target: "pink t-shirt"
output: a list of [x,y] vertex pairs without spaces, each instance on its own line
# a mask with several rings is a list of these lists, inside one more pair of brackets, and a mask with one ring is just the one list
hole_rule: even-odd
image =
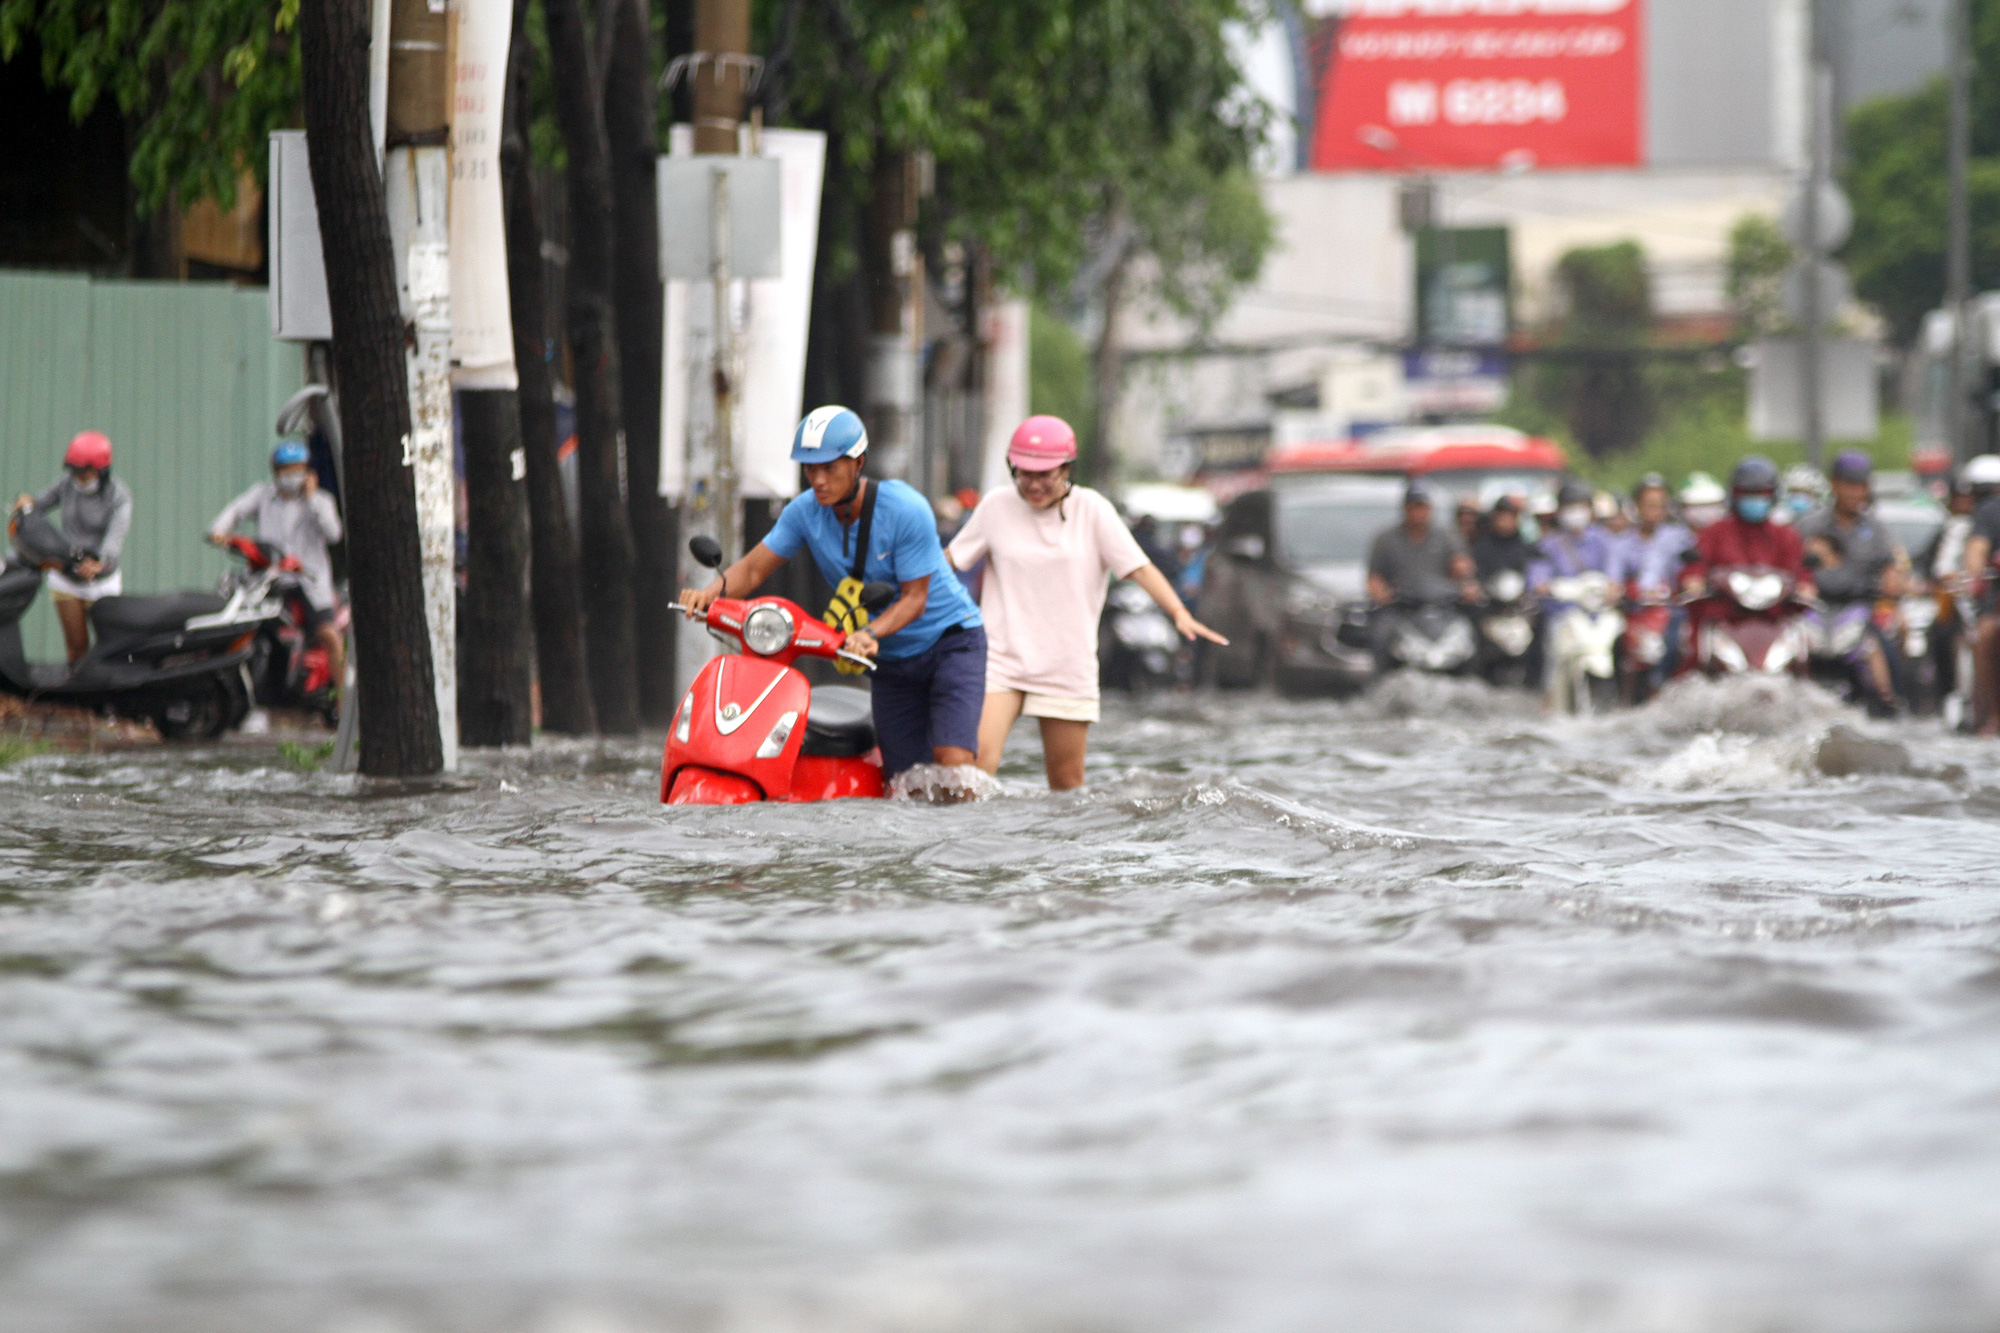
[[1099,693],[1097,645],[1099,622],[1112,574],[1123,579],[1150,562],[1107,498],[1093,490],[1077,485],[1060,505],[1037,511],[1010,486],[993,490],[981,500],[948,549],[953,567],[964,571],[986,558],[980,602],[988,636],[987,685],[989,692],[1009,689],[1066,698],[1095,699]]

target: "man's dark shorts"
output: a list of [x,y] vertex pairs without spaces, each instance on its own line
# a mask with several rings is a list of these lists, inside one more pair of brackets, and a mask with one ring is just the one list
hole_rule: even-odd
[[919,763],[932,763],[935,747],[954,747],[977,752],[979,723],[985,695],[987,640],[983,626],[948,629],[928,651],[911,658],[880,662],[872,677],[873,709],[885,779]]
[[330,608],[324,609],[313,607],[307,604],[302,621],[301,628],[307,638],[312,638],[322,629],[332,624],[335,618],[335,612]]

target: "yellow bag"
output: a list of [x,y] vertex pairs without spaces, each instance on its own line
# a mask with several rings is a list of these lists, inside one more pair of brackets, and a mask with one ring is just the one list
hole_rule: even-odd
[[[856,552],[848,577],[842,579],[836,588],[823,618],[830,626],[850,634],[863,628],[870,622],[870,615],[860,604],[864,583],[863,579],[876,497],[876,485],[869,482],[858,522]],[[836,658],[835,667],[841,674],[856,675],[866,671],[864,666]]]
[[[843,579],[835,590],[824,617],[827,623],[838,629],[850,634],[865,627],[870,619],[869,613],[859,604],[863,585],[859,579],[851,576]],[[865,669],[861,665],[837,658],[834,664],[837,671],[850,675],[861,674]]]

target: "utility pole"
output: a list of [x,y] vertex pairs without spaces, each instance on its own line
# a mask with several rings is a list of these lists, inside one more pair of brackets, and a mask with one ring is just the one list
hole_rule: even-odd
[[[727,560],[736,559],[741,518],[735,434],[734,403],[738,372],[732,300],[730,191],[728,173],[719,166],[711,171],[710,204],[710,273],[714,300],[712,389],[714,397],[714,469],[711,502],[715,516],[715,536]],[[694,149],[696,156],[737,155],[749,74],[754,65],[749,58],[750,18],[748,0],[698,0],[695,19],[694,92]]]
[[301,7],[299,23],[308,150],[327,273],[335,369],[340,384],[341,472],[347,509],[350,584],[354,617],[357,685],[371,720],[360,737],[360,771],[367,776],[407,777],[435,773],[443,763],[424,606],[415,488],[404,461],[410,411],[402,315],[397,300],[396,266],[370,119],[370,17],[365,0],[316,0]]
[[1954,460],[1963,462],[1973,453],[1967,412],[1973,381],[1967,310],[1971,294],[1969,212],[1967,177],[1970,139],[1967,0],[1948,0],[1948,69],[1949,111],[1947,147],[1949,190],[1945,305],[1951,316],[1953,339],[1947,381],[1946,427]]
[[873,172],[864,239],[870,325],[866,402],[862,409],[881,478],[909,480],[928,491],[927,479],[915,476],[920,396],[917,349],[921,346],[921,310],[922,273],[914,233],[920,190],[920,161],[914,154],[879,150]]
[[1806,251],[1802,298],[1804,321],[1800,381],[1803,398],[1803,419],[1807,460],[1816,468],[1824,468],[1825,440],[1823,353],[1826,316],[1822,278],[1825,267],[1826,222],[1823,205],[1828,190],[1833,81],[1831,69],[1815,52],[1810,74],[1809,165],[1803,204],[1803,227]]
[[387,61],[387,151],[384,163],[384,186],[403,317],[415,336],[407,353],[411,429],[404,443],[404,461],[414,472],[425,606],[444,771],[456,770],[458,757],[456,666],[455,505],[452,442],[451,342],[452,338],[448,213],[450,179],[451,21],[444,0],[390,0],[390,48]]

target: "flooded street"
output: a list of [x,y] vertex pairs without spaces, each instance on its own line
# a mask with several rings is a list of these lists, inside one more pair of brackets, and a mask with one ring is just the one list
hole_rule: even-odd
[[266,745],[46,756],[0,773],[0,1324],[10,1333],[470,1333],[1122,1330],[1972,1330],[2000,1322],[2000,751],[1920,722],[1877,727],[1805,689],[1693,685],[1638,713],[1561,722],[1478,685],[1403,679],[1349,704],[1201,697],[1110,707],[1084,794],[1048,796],[1029,729],[1018,730],[1003,798],[948,808],[906,802],[668,811],[657,805],[657,743],[473,757],[463,775],[413,798],[285,768]]

